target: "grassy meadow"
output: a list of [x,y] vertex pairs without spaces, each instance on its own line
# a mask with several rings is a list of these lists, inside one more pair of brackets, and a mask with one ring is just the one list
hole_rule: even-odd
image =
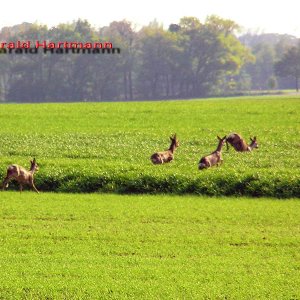
[[208,198],[196,196],[84,194],[43,193],[39,195],[31,192],[18,193],[14,192],[2,192],[0,199],[0,237],[1,245],[0,268],[0,299],[8,300],[13,299],[300,299],[300,279],[299,275],[300,263],[300,201],[293,199],[288,200],[237,198]]
[[[40,170],[36,176],[36,186],[43,191],[70,192],[156,193],[223,195],[269,196],[287,198],[300,196],[300,139],[300,102],[298,96],[273,96],[269,97],[246,97],[242,98],[155,102],[109,103],[47,104],[0,104],[0,177],[4,177],[7,165],[15,163],[28,167],[31,158],[35,155],[40,165]],[[197,169],[198,160],[216,149],[218,135],[223,136],[232,132],[239,132],[248,142],[250,136],[257,136],[260,148],[250,153],[237,153],[231,148],[229,152],[223,151],[224,164],[219,168],[215,167],[201,172]],[[169,148],[169,136],[176,132],[181,144],[175,154],[175,160],[169,164],[154,166],[149,159],[152,153]]]
[[[0,193],[0,300],[29,299],[249,299],[300,299],[300,201],[300,139],[300,102],[297,96],[272,96],[159,102],[46,104],[0,104],[0,177],[5,177],[7,165],[14,163],[29,167],[29,160],[35,156],[41,168],[34,178],[40,194],[28,191],[19,194],[17,185],[12,183],[8,191]],[[224,165],[199,172],[197,166],[200,158],[216,149],[217,135],[222,136],[237,131],[249,141],[249,136],[257,136],[260,148],[250,153],[237,153],[232,149],[223,151]],[[174,162],[162,165],[152,165],[149,159],[152,153],[169,148],[169,136],[176,132],[181,146],[176,150]]]

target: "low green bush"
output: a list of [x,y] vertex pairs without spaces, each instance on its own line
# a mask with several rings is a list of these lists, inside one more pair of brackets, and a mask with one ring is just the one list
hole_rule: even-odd
[[275,176],[266,173],[251,175],[246,174],[239,176],[232,174],[214,174],[212,171],[211,174],[201,174],[197,177],[178,175],[155,175],[145,174],[137,175],[131,174],[125,175],[116,173],[112,174],[104,173],[97,176],[93,174],[76,174],[58,177],[53,177],[45,174],[36,176],[36,184],[40,190],[44,191],[61,192],[82,193],[101,192],[110,192],[122,194],[138,194],[142,193],[155,194],[191,194],[215,196],[243,196],[289,198],[294,197],[300,197],[300,179],[296,178]]

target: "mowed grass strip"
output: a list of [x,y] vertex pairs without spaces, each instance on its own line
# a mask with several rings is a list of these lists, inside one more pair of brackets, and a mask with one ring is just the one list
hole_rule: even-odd
[[[268,196],[285,198],[300,197],[300,102],[297,96],[251,97],[225,99],[116,103],[104,103],[0,105],[0,176],[4,178],[7,165],[14,163],[27,166],[34,155],[40,164],[40,170],[36,177],[37,187],[44,191],[78,192],[157,193]],[[199,159],[215,150],[218,142],[216,135],[223,136],[232,132],[239,132],[249,143],[249,136],[257,136],[260,148],[250,153],[237,153],[231,148],[229,152],[223,151],[224,164],[219,168],[213,168],[200,172],[198,168]],[[169,148],[169,136],[176,132],[181,144],[175,154],[175,160],[169,164],[153,166],[149,159],[152,153]]]
[[0,198],[0,250],[0,299],[300,299],[300,293],[300,202],[296,200],[281,200],[237,198],[209,198],[190,196],[136,196],[97,194],[43,194],[3,192]]

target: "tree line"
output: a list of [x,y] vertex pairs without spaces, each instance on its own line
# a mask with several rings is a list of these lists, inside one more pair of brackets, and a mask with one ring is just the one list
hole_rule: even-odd
[[76,41],[84,43],[106,42],[121,50],[113,54],[105,52],[95,55],[76,51],[64,55],[39,52],[34,54],[26,53],[4,53],[0,50],[0,102],[28,102],[119,101],[157,99],[192,98],[232,94],[252,90],[263,90],[275,88],[298,88],[300,54],[298,39],[287,35],[258,35],[248,34],[238,37],[239,26],[235,22],[210,15],[203,23],[195,17],[184,17],[176,24],[172,24],[166,29],[156,21],[138,30],[128,21],[113,22],[108,26],[95,29],[85,20],[79,20],[66,24],[60,24],[51,28],[44,25],[25,23],[15,26],[2,28],[0,35],[0,42],[15,41],[50,41],[54,43],[66,41]]

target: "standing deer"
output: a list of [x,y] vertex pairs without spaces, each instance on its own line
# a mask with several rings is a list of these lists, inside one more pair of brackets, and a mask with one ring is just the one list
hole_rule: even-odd
[[233,146],[236,151],[240,152],[251,151],[256,148],[258,148],[258,144],[256,136],[252,139],[250,136],[250,140],[251,142],[249,146],[245,141],[240,135],[236,133],[233,133],[229,135],[226,140],[227,150],[227,152],[229,148],[228,143]]
[[9,186],[9,181],[14,180],[16,180],[19,184],[20,188],[20,192],[22,192],[24,183],[25,184],[30,185],[38,194],[39,192],[37,189],[34,184],[34,174],[39,168],[37,163],[36,162],[35,157],[31,162],[30,160],[31,166],[29,171],[22,167],[18,165],[14,164],[9,166],[7,170],[7,174],[6,177],[3,182],[3,190]]
[[221,139],[218,135],[217,137],[219,141],[219,142],[216,150],[209,155],[206,156],[201,158],[198,165],[198,169],[200,170],[208,168],[212,166],[217,165],[217,166],[221,165],[223,161],[222,157],[222,153],[221,153],[223,145],[225,144],[226,136],[225,136],[222,138]]
[[172,136],[170,137],[171,143],[171,144],[168,150],[154,153],[150,158],[153,164],[161,164],[169,162],[173,160],[174,158],[174,153],[176,148],[179,147],[179,142],[177,139],[176,134],[174,134],[173,138]]

